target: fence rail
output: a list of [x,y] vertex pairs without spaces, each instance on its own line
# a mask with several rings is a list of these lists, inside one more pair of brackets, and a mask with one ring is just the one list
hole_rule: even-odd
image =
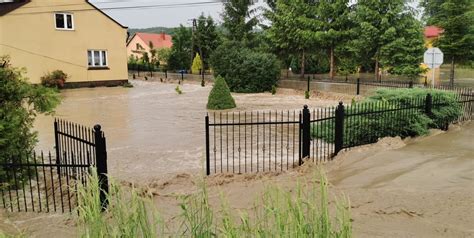
[[15,156],[0,161],[0,189],[1,201],[4,208],[12,211],[57,212],[72,212],[77,205],[78,197],[77,190],[79,185],[87,186],[91,169],[95,166],[99,177],[101,201],[104,208],[108,205],[104,195],[108,190],[106,141],[104,133],[99,124],[92,129],[66,121],[55,119],[54,126],[56,148],[54,156],[50,152],[46,154],[42,152],[38,154],[34,152]]
[[[376,142],[380,137],[400,135],[406,137],[415,135],[414,128],[407,128],[410,119],[425,115],[433,118],[433,111],[448,105],[444,99],[427,93],[426,97],[416,98],[402,101],[368,102],[344,106],[342,102],[336,107],[309,109],[306,105],[301,111],[271,112],[236,112],[214,113],[205,117],[206,143],[206,171],[207,175],[219,173],[247,173],[285,170],[302,164],[304,160],[311,160],[318,163],[330,160],[342,150],[349,149],[353,147]],[[462,113],[457,121],[473,120],[474,94],[468,90],[458,90],[457,95],[457,101]],[[447,129],[448,121],[437,121],[439,128]]]
[[219,113],[215,113],[206,116],[205,120],[206,126],[206,140],[207,174],[228,172],[237,173],[258,172],[283,170],[298,164],[300,148],[298,144],[301,131],[299,127],[301,119],[301,113],[294,111],[267,111],[269,112]]

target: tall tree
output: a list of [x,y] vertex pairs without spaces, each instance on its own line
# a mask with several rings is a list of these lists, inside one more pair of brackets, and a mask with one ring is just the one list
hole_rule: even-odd
[[458,63],[472,59],[474,52],[474,7],[473,9],[474,3],[470,0],[446,0],[440,5],[436,14],[430,15],[430,21],[444,29],[444,31],[437,41],[434,42],[434,45],[440,48],[443,52],[446,58],[450,61],[451,65],[450,82],[452,86],[454,83],[455,63]]
[[192,33],[190,28],[187,28],[182,25],[175,31],[172,40],[173,44],[168,62],[168,69],[178,70],[187,69],[191,67],[191,58],[190,58],[192,47]]
[[348,40],[350,27],[349,15],[350,11],[349,4],[349,0],[320,0],[317,6],[317,14],[316,18],[320,27],[318,32],[316,32],[318,40],[322,43],[322,46],[328,49],[330,68],[330,78],[333,79],[336,71],[335,60],[335,48],[343,44]]
[[258,19],[254,15],[255,10],[250,8],[254,4],[254,0],[230,0],[224,2],[224,11],[221,15],[223,19],[223,25],[226,30],[225,35],[227,39],[235,41],[241,41],[248,45],[253,41],[254,36],[253,32],[254,28],[258,23]]
[[317,9],[314,3],[304,0],[277,0],[274,10],[266,13],[267,18],[271,21],[272,25],[268,30],[268,36],[274,47],[278,50],[300,55],[301,59],[301,69],[300,71],[301,77],[304,77],[305,71],[306,54],[312,49],[314,49],[317,38],[315,33],[317,30],[317,23],[314,17]]
[[204,65],[204,69],[208,67],[208,60],[214,49],[217,48],[220,42],[220,37],[216,29],[216,25],[213,20],[211,16],[206,17],[202,13],[197,21],[196,32],[195,30],[194,35],[195,45],[200,55]]
[[385,46],[389,45],[399,37],[399,32],[397,27],[402,15],[402,13],[406,11],[405,2],[404,0],[392,0],[388,1],[372,0],[359,0],[355,8],[355,18],[359,26],[356,30],[357,34],[357,38],[352,42],[352,46],[357,50],[359,59],[372,59],[374,63],[375,80],[380,80],[380,70],[382,58],[382,50]]
[[412,12],[407,11],[407,12],[402,13],[397,25],[397,37],[392,41],[385,45],[381,49],[381,56],[380,58],[383,65],[387,66],[390,73],[407,76],[413,79],[415,78],[424,71],[420,66],[423,59],[423,52],[425,51],[423,35],[423,30],[421,22],[417,20]]

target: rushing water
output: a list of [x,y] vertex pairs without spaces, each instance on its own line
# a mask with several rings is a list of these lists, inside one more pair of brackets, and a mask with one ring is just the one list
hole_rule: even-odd
[[[89,88],[69,90],[65,90],[61,93],[63,99],[54,116],[84,125],[92,126],[96,124],[101,124],[107,138],[110,171],[112,175],[119,175],[121,179],[140,179],[160,176],[164,173],[175,173],[184,170],[199,170],[203,156],[205,105],[209,87],[201,88],[194,85],[181,85],[184,94],[178,96],[174,89],[175,85],[154,83],[134,82],[138,86],[135,88]],[[52,151],[54,145],[53,116],[39,116],[34,127],[39,131],[39,149]]]
[[[206,114],[207,97],[210,90],[209,86],[203,88],[197,84],[186,84],[180,86],[184,93],[179,96],[175,91],[176,84],[161,83],[157,82],[133,81],[135,88],[89,88],[66,90],[61,91],[62,104],[58,107],[54,116],[39,116],[35,124],[35,128],[39,133],[39,140],[38,149],[46,151],[54,151],[54,141],[53,122],[55,117],[91,127],[96,124],[101,125],[107,137],[108,163],[111,175],[121,180],[134,181],[142,181],[182,172],[201,172],[204,164],[205,137],[204,118]],[[275,97],[268,93],[260,94],[234,94],[239,111],[260,110],[299,110],[307,103],[311,108],[337,105],[337,101],[318,98],[305,100],[302,94],[298,96],[291,91],[289,93],[281,92]]]

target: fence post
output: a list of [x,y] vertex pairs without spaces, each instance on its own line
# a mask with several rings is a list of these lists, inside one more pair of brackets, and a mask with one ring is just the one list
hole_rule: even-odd
[[337,155],[339,151],[343,150],[344,124],[344,113],[345,115],[343,102],[339,102],[339,104],[335,112],[335,142],[334,140],[335,148],[335,155]]
[[168,78],[167,71],[165,68],[165,79],[167,79]]
[[310,76],[308,76],[307,79],[307,90],[309,93],[310,89]]
[[356,94],[356,95],[360,95],[360,78],[357,78]]
[[109,189],[107,163],[106,140],[100,125],[95,125],[94,128],[95,141],[96,151],[96,161],[97,173],[99,181],[100,195],[100,200],[103,211],[107,208],[109,201],[107,200],[107,196]]
[[303,113],[302,128],[302,140],[303,138],[302,145],[302,155],[299,161],[299,165],[301,165],[303,161],[301,160],[310,156],[310,143],[311,139],[310,128],[310,112],[307,105],[304,105]]
[[55,143],[56,154],[56,158],[57,170],[58,176],[60,176],[60,166],[59,166],[61,162],[60,159],[60,145],[59,141],[58,126],[58,122],[55,118],[54,125]]
[[428,83],[427,80],[427,76],[425,76],[424,85],[424,87],[427,87]]
[[209,117],[210,116],[206,115],[205,120],[205,124],[206,142],[206,175],[210,175],[210,150],[209,133]]
[[409,88],[413,88],[413,81],[410,81],[409,84]]
[[429,116],[431,116],[432,112],[432,97],[430,93],[428,93],[426,97],[425,104],[425,113]]

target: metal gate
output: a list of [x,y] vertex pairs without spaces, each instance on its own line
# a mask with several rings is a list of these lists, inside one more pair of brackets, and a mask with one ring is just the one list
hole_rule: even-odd
[[0,161],[0,176],[2,180],[0,187],[1,205],[10,211],[60,212],[72,212],[77,205],[78,199],[77,189],[79,184],[87,186],[91,168],[95,166],[101,183],[101,203],[106,206],[105,194],[108,190],[106,140],[100,125],[96,125],[93,129],[61,120],[54,120],[55,143],[55,154],[45,153],[26,152],[20,155],[13,156],[7,160]]

